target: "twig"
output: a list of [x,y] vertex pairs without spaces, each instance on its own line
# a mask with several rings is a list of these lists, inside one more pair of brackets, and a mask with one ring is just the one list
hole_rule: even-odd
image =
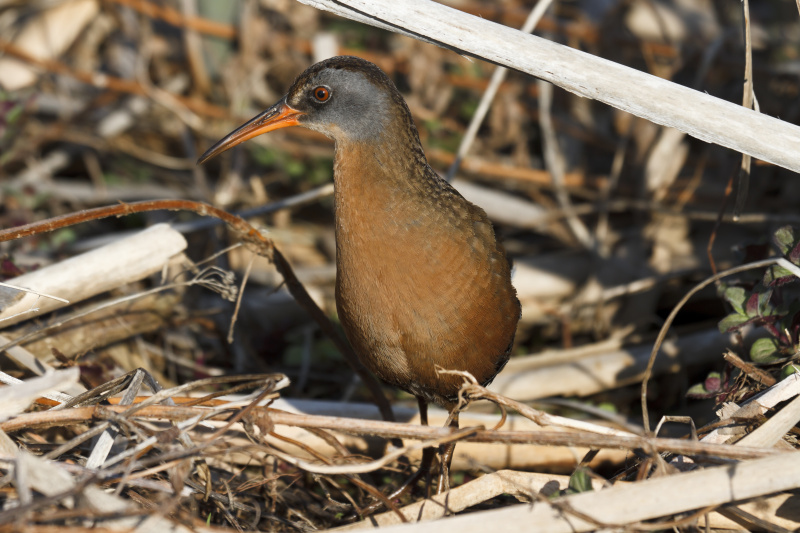
[[497,393],[491,391],[480,385],[470,373],[462,371],[445,370],[437,366],[438,373],[459,375],[464,378],[464,382],[459,391],[459,400],[466,397],[471,400],[480,398],[488,400],[501,406],[509,407],[515,410],[521,415],[544,427],[549,426],[561,427],[605,435],[626,436],[634,436],[630,432],[617,430],[603,426],[559,416],[549,414]]
[[[786,452],[774,449],[732,446],[670,438],[632,437],[593,434],[584,432],[564,431],[494,431],[476,428],[472,436],[463,437],[463,442],[602,448],[629,450],[643,449],[650,453],[670,452],[701,457],[741,460],[762,457]],[[451,433],[449,428],[412,425],[402,423],[313,415],[295,414],[258,406],[253,411],[253,416],[266,416],[273,424],[307,428],[328,429],[356,435],[367,435],[385,438],[398,438],[420,440],[430,440],[449,437]],[[126,407],[113,405],[75,408],[65,410],[24,413],[10,420],[0,423],[0,430],[11,432],[22,430],[80,424],[92,419],[102,409],[118,412],[126,412]],[[135,416],[150,419],[175,420],[186,420],[202,414],[205,420],[228,419],[224,413],[211,417],[207,408],[175,406],[153,405],[168,395],[160,395],[155,400],[147,396],[147,405],[136,403],[128,410],[135,411]],[[180,393],[175,387],[168,393],[173,396]],[[199,380],[210,383],[214,380]],[[134,416],[132,411],[126,416]]]
[[473,428],[465,428],[442,436],[429,441],[424,441],[396,449],[377,460],[364,463],[339,465],[314,464],[273,449],[271,452],[281,459],[306,471],[321,474],[359,474],[373,472],[392,462],[396,459],[411,452],[462,440],[466,437],[474,434],[477,430]]
[[751,364],[744,361],[734,353],[729,350],[722,357],[732,365],[739,369],[752,379],[757,382],[769,387],[773,385],[777,382],[775,378]]
[[550,173],[558,202],[565,215],[566,221],[577,241],[585,248],[591,250],[595,243],[585,225],[575,213],[568,193],[565,186],[565,165],[563,155],[559,147],[557,137],[552,122],[551,114],[553,85],[543,80],[536,80],[540,90],[539,99],[540,125],[542,133],[542,138],[544,157],[546,168]]
[[[205,63],[205,59],[203,53],[202,41],[197,31],[192,27],[185,25],[183,35],[185,47],[190,69],[192,73],[193,87],[200,90],[205,97],[210,93],[211,82]],[[182,0],[181,6],[185,20],[197,20],[197,4],[196,0]]]
[[[745,67],[742,106],[748,109],[752,109],[755,102],[755,96],[753,86],[752,51],[752,46],[749,5],[749,0],[742,0],[745,47]],[[744,209],[744,206],[747,199],[750,179],[751,157],[749,154],[743,152],[741,164],[738,175],[738,184],[736,197],[733,214],[734,220],[738,219]]]
[[[334,187],[333,183],[329,183],[308,191],[294,195],[293,196],[241,211],[235,212],[236,216],[246,219],[258,216],[262,216],[278,212],[285,209],[302,206],[315,202],[320,199],[333,195]],[[225,222],[213,218],[173,224],[173,228],[182,233],[186,233],[208,229],[224,223]]]
[[611,244],[608,239],[610,226],[609,221],[611,195],[616,188],[622,172],[628,145],[632,135],[634,120],[630,120],[625,133],[618,141],[616,146],[608,181],[601,186],[600,191],[598,214],[598,218],[595,231],[595,236],[598,255],[603,258],[609,258],[611,251]]
[[760,530],[767,531],[771,533],[791,533],[792,530],[776,525],[743,510],[735,505],[725,505],[716,510],[718,513],[740,524],[744,521],[747,525],[755,530]]
[[0,286],[10,288],[15,290],[34,294],[40,297],[43,297],[55,300],[61,302],[65,304],[71,303],[67,300],[56,296],[43,293],[27,288],[5,283],[0,281]]
[[231,318],[227,340],[229,344],[233,344],[234,328],[239,312],[244,293],[244,290],[250,275],[255,260],[255,256],[253,256],[248,263],[242,278],[238,293],[238,296],[235,303],[235,307]]

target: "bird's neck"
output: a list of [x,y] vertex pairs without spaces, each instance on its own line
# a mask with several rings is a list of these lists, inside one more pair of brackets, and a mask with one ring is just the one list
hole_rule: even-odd
[[431,180],[431,173],[415,127],[408,117],[408,122],[399,120],[394,121],[383,129],[379,137],[365,140],[336,139],[334,163],[334,177],[337,199],[357,198],[370,191],[376,194],[399,195],[415,189],[417,182]]
[[334,166],[335,196],[335,219],[337,247],[363,245],[369,240],[372,246],[376,245],[374,239],[390,242],[404,228],[416,225],[422,220],[431,220],[429,214],[437,209],[432,199],[436,195],[431,192],[441,187],[440,180],[428,166],[415,131],[406,128],[394,132],[390,130],[381,138],[368,141],[348,142],[337,139]]

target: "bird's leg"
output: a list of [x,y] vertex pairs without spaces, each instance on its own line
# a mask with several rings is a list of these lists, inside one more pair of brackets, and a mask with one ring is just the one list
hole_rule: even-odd
[[[397,498],[412,488],[420,480],[429,476],[433,462],[437,452],[436,448],[431,447],[423,449],[422,459],[418,470],[395,491],[387,497],[391,500]],[[417,397],[420,413],[421,424],[427,426],[428,424],[427,407],[427,403],[424,399]],[[431,484],[427,483],[428,487]]]
[[[441,462],[439,480],[437,490],[437,495],[450,490],[449,479],[449,473],[455,447],[455,442],[452,442],[443,446],[440,462]],[[455,410],[450,414],[449,427],[457,430],[459,427],[459,412]]]
[[428,414],[427,405],[428,407],[427,401],[420,397],[417,397],[418,404],[420,415],[420,421],[422,426],[428,426]]
[[[431,469],[436,453],[436,448],[431,447],[423,449],[423,453],[419,469],[417,475],[424,475],[426,479],[426,486],[425,493],[426,497],[430,497],[431,479]],[[421,425],[428,426],[428,406],[427,401],[417,396],[420,415],[420,419]]]
[[[423,478],[428,478],[426,485],[426,489],[429,493],[430,487],[430,481],[429,477],[432,465],[437,453],[437,449],[433,446],[428,448],[424,448],[420,465],[417,471],[410,477],[397,489],[385,498],[390,501],[399,498],[410,490]],[[428,425],[427,408],[427,402],[423,399],[418,397],[421,424],[426,426]],[[383,501],[377,501],[361,510],[362,517],[376,511],[382,507],[384,503]]]

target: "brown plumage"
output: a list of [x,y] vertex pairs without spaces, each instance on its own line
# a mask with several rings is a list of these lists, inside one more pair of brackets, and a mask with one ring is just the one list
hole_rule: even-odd
[[282,100],[216,144],[200,158],[200,163],[253,136],[295,124],[321,132],[335,140],[335,225],[337,252],[336,303],[344,331],[362,362],[381,379],[418,397],[422,409],[428,401],[453,409],[462,377],[436,374],[435,366],[470,372],[481,384],[488,384],[507,362],[521,309],[511,282],[508,261],[483,210],[469,202],[434,172],[427,162],[407,105],[389,78],[373,63],[354,57],[336,57],[313,65],[298,77]]

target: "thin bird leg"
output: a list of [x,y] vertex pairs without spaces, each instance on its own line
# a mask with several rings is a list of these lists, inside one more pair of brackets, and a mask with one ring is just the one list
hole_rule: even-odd
[[[409,478],[394,492],[387,497],[391,500],[402,495],[415,486],[423,477],[428,479],[426,483],[426,492],[429,492],[430,486],[430,481],[429,477],[432,465],[437,453],[437,449],[433,447],[423,449],[422,459],[419,467],[416,473]],[[420,420],[422,425],[428,426],[428,416],[427,403],[424,399],[417,397],[420,414]]]
[[[437,495],[450,490],[449,478],[450,468],[456,443],[452,442],[443,446],[441,457],[441,467],[437,491]],[[455,411],[451,413],[449,427],[457,430],[459,427],[459,411]]]
[[[417,473],[419,475],[421,473],[425,475],[426,481],[426,485],[425,494],[428,499],[430,497],[431,481],[431,469],[436,453],[436,448],[431,447],[423,449],[423,453],[419,469]],[[427,401],[420,397],[417,397],[420,415],[420,419],[421,425],[428,426],[428,406]]]
[[428,426],[428,414],[427,405],[428,407],[427,401],[420,397],[417,397],[420,415],[420,419],[421,425]]
[[[437,448],[433,447],[424,448],[420,465],[417,471],[411,476],[396,490],[386,497],[389,501],[399,498],[410,490],[423,478],[428,478],[430,473],[433,462],[437,454]],[[426,426],[428,425],[427,406],[427,402],[423,399],[418,397],[421,424]],[[362,510],[362,516],[366,516],[379,509],[383,506],[383,501],[377,501]],[[430,489],[430,480],[428,479],[426,491]]]

